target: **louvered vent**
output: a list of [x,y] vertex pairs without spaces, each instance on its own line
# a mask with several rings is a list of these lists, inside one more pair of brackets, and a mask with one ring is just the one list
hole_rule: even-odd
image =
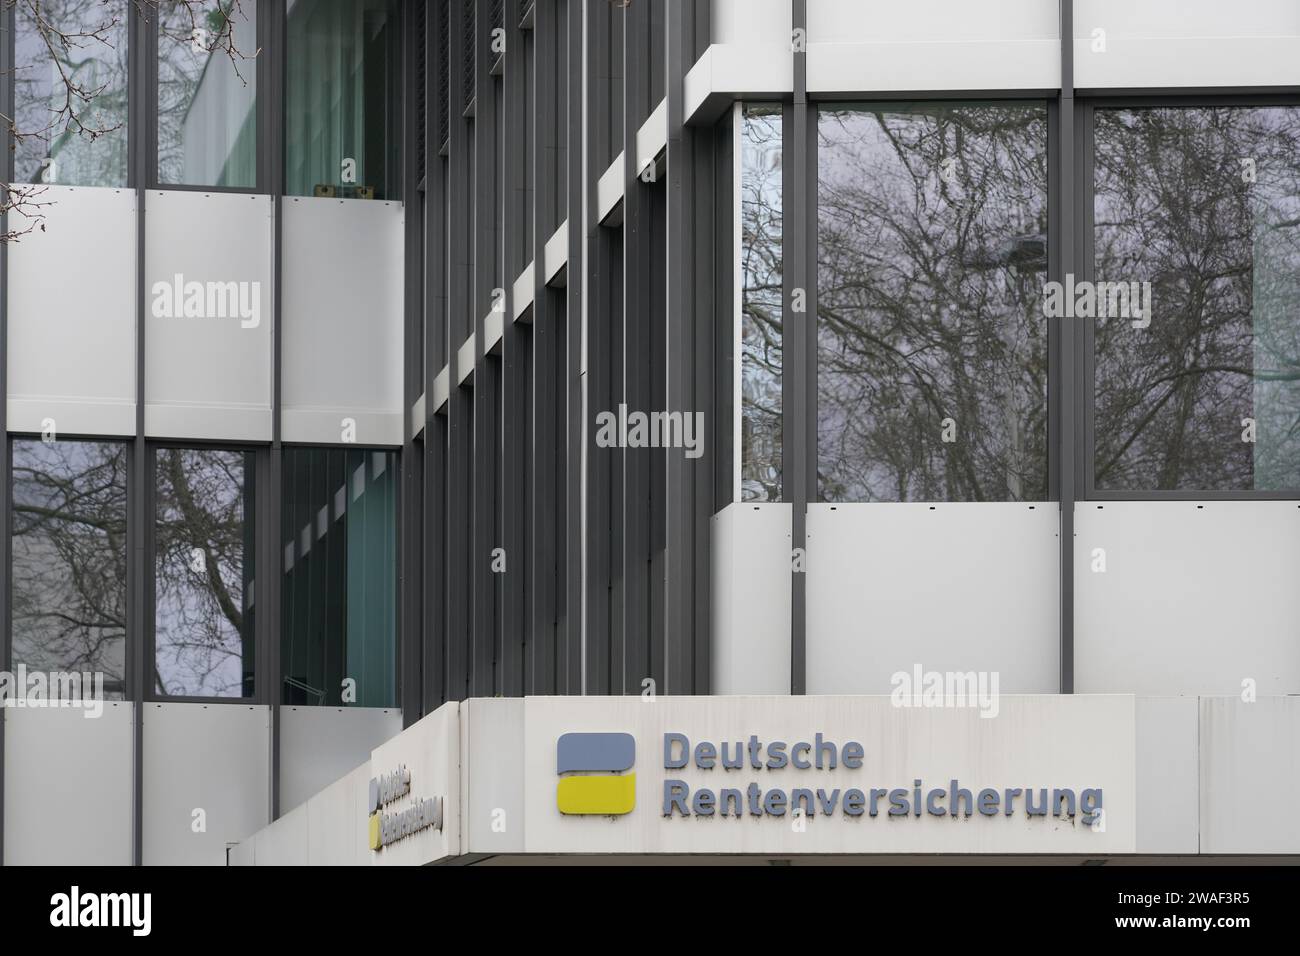
[[427,6],[422,3],[416,5],[415,20],[415,28],[417,40],[416,67],[416,129],[417,181],[423,180],[426,172],[427,136],[428,131],[427,114],[427,55],[428,29]]
[[444,0],[436,5],[437,13],[436,23],[438,43],[438,132],[439,152],[449,141],[449,4]]
[[464,21],[462,25],[463,38],[462,63],[462,79],[464,96],[462,106],[467,109],[475,97],[475,38],[476,0],[467,0],[463,7],[464,11]]

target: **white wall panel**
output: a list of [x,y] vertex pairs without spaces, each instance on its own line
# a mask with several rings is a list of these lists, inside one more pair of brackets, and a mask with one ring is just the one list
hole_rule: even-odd
[[792,5],[790,0],[711,0],[711,40],[716,44],[787,43],[791,28]]
[[1238,697],[1204,698],[1200,701],[1201,778],[1200,799],[1201,821],[1201,853],[1300,853],[1300,819],[1289,802],[1300,788],[1300,697],[1261,697],[1249,704]]
[[711,580],[713,591],[711,611],[711,692],[715,694],[788,694],[791,689],[791,533],[792,505],[777,503],[767,504],[733,503],[712,518]]
[[[270,712],[267,706],[242,704],[146,703],[144,707],[143,861],[147,865],[223,865],[226,860],[226,846],[250,836],[269,823]],[[202,808],[206,815],[206,832],[193,832],[194,810]]]
[[340,444],[343,418],[355,420],[357,444],[399,445],[403,442],[404,414],[402,384],[404,230],[402,205],[391,202],[290,197],[284,200],[282,265],[284,278],[282,305],[283,437],[285,441]]
[[1052,89],[1060,86],[1059,5],[1051,0],[1000,0],[996,4],[972,3],[967,0],[914,0],[898,4],[864,3],[859,0],[808,0],[808,89],[815,92],[839,92]]
[[1199,703],[1196,697],[1138,697],[1136,701],[1136,769],[1138,825],[1137,832],[1137,852],[1156,854],[1193,854],[1199,851]]
[[87,717],[88,711],[77,708],[3,708],[4,734],[4,865],[105,865],[128,866],[132,864],[133,776],[133,707],[129,702],[105,702],[100,717]]
[[280,713],[280,805],[282,812],[290,810],[369,759],[372,749],[402,731],[402,715],[399,709],[282,706]]
[[[308,817],[309,861],[312,866],[370,865],[373,853],[368,846],[367,811],[368,790],[371,777],[370,761],[368,760],[347,776],[311,798],[304,808]],[[258,863],[279,862],[274,858],[263,857]]]
[[45,418],[53,418],[58,434],[129,435],[135,432],[136,284],[136,204],[133,190],[46,185],[37,200],[43,204],[44,230],[36,229],[9,245],[7,366],[8,372],[8,426],[11,431],[40,432]]
[[808,506],[807,693],[812,694],[879,694],[891,691],[891,674],[921,665],[925,671],[997,671],[1001,694],[1052,693],[1058,691],[1059,510],[1055,504],[989,503],[867,503]]
[[470,699],[461,704],[460,737],[461,745],[460,788],[464,796],[462,823],[465,845],[474,847],[475,852],[521,852],[524,848],[523,822],[526,816],[524,793],[524,698],[505,700]]
[[1075,84],[1078,89],[1296,85],[1300,83],[1300,6],[1290,0],[1158,0],[1076,0],[1074,9]]
[[[283,866],[310,866],[310,821],[307,807],[300,805],[278,818],[275,824],[258,831],[255,837],[245,841],[243,845],[252,847],[253,866],[261,859],[266,865]],[[230,865],[249,865],[247,861],[233,859],[233,848]]]
[[[150,190],[146,195],[146,359],[146,433],[157,437],[267,441],[271,439],[272,277],[273,204],[270,197],[240,194]],[[256,304],[256,315],[245,320],[239,316],[169,317],[157,315],[161,297],[154,285],[173,286],[178,275],[187,283],[248,283],[244,288]]]
[[[1081,693],[1133,693],[1147,696],[1240,694],[1243,680],[1253,679],[1259,695],[1300,694],[1300,504],[1285,501],[1191,502],[1082,502],[1076,509],[1075,566],[1075,691]],[[1104,552],[1105,572],[1095,571],[1098,550]]]
[[1058,0],[998,0],[976,3],[965,0],[909,0],[905,3],[864,3],[860,0],[806,0],[809,42],[920,42],[931,41],[964,42],[1002,40],[1060,40]]

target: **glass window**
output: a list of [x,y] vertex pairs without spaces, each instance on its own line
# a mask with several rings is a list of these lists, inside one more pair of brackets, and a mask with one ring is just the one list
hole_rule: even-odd
[[247,697],[254,695],[254,476],[253,453],[237,450],[160,448],[155,453],[156,503],[154,531],[155,583],[154,690],[162,696]]
[[396,0],[296,0],[287,12],[286,139],[286,194],[354,198],[400,199],[400,69],[401,63],[400,14]]
[[782,111],[780,105],[745,105],[742,110],[740,187],[741,219],[741,498],[747,501],[780,501],[782,491],[782,337],[783,333],[782,210]]
[[288,448],[283,455],[282,547],[283,573],[281,635],[282,703],[316,704],[388,707],[396,705],[396,453],[355,449]]
[[1095,112],[1094,243],[1096,281],[1136,286],[1151,307],[1147,316],[1109,315],[1094,320],[1095,398],[1093,433],[1094,480],[1097,491],[1300,490],[1300,261],[1300,107],[1226,107],[1099,109]]
[[31,671],[102,672],[106,698],[124,697],[127,589],[127,448],[118,442],[14,440],[12,444],[13,506],[12,573],[12,644],[14,665],[23,664]]
[[1047,112],[1044,104],[897,103],[822,109],[818,121],[817,453],[819,498],[826,501],[971,501],[1046,500],[1047,494],[1047,327],[1041,300],[1047,269]]
[[14,145],[16,182],[121,187],[127,181],[127,0],[88,3],[83,0],[47,0],[39,4],[0,4],[0,15],[13,10],[15,21],[15,68],[13,72],[16,129],[20,135]]
[[160,184],[253,188],[257,186],[257,137],[256,106],[258,50],[257,0],[211,0],[205,3],[162,3],[158,13],[158,176]]

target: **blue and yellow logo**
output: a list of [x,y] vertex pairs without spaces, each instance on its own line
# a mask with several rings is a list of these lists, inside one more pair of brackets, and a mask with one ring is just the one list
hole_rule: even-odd
[[557,742],[557,772],[560,776],[557,791],[557,805],[561,813],[571,815],[625,815],[635,807],[635,772],[630,772],[635,762],[635,739],[628,733],[566,733]]

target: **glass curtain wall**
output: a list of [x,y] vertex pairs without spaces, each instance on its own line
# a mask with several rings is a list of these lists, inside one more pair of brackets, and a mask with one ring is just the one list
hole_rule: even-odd
[[161,184],[254,189],[257,185],[257,132],[258,0],[212,0],[208,3],[186,4],[163,2],[158,9],[158,177]]
[[40,3],[0,3],[0,16],[13,12],[15,64],[12,74],[15,100],[14,127],[19,134],[14,145],[16,182],[109,187],[124,187],[127,177],[128,0],[107,0],[91,3],[81,0],[44,0]]
[[12,650],[14,666],[23,665],[31,672],[102,672],[105,697],[118,700],[124,696],[127,619],[127,446],[120,442],[12,440]]
[[396,453],[355,449],[285,448],[283,471],[282,532],[283,569],[281,639],[282,703],[289,704],[387,707],[396,706],[396,602],[397,586],[396,503],[398,491]]
[[1094,257],[1096,281],[1136,290],[1150,302],[1150,315],[1096,317],[1092,323],[1095,359],[1093,449],[1094,482],[1098,491],[1283,491],[1300,489],[1300,185],[1300,107],[1172,107],[1100,108],[1095,111],[1094,198]]
[[747,104],[741,110],[740,149],[741,253],[741,499],[747,501],[780,501],[782,492],[782,345],[783,339],[782,176],[782,106]]
[[932,103],[825,106],[818,114],[817,428],[818,496],[823,501],[1034,501],[1047,499],[1047,325],[1041,301],[1047,271],[1047,108],[1043,103]]
[[255,547],[254,452],[241,450],[160,448],[155,451],[155,519],[153,535],[155,583],[154,692],[163,696],[250,698],[254,693],[254,561]]
[[295,0],[287,9],[286,91],[286,191],[287,195],[400,200],[401,42],[400,8],[396,0]]

